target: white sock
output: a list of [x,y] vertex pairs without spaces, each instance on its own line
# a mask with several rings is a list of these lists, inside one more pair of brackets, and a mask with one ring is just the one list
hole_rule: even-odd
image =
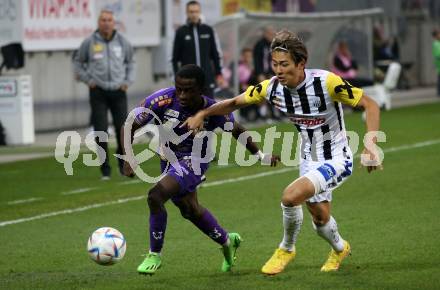
[[301,226],[303,221],[303,213],[301,205],[292,207],[288,207],[281,204],[281,206],[283,213],[283,218],[284,236],[282,241],[279,246],[279,247],[288,251],[295,251],[295,245],[297,237],[300,231]]
[[230,244],[230,240],[229,237],[228,238],[224,244],[222,244],[223,249],[224,248],[228,248]]
[[316,229],[317,234],[326,240],[332,247],[336,252],[340,252],[343,251],[344,247],[344,241],[340,235],[338,231],[338,229],[337,224],[335,220],[331,215],[329,220],[326,224],[322,226],[319,226],[315,225],[312,221],[315,231]]

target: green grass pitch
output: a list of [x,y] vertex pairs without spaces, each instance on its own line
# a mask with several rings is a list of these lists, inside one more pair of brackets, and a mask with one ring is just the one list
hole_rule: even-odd
[[[341,187],[334,191],[333,214],[338,222],[341,234],[352,244],[352,256],[346,259],[337,273],[320,273],[319,269],[327,256],[330,247],[312,230],[310,217],[306,214],[297,245],[297,258],[284,272],[274,277],[260,275],[260,269],[281,240],[282,234],[280,196],[284,187],[298,176],[297,168],[266,176],[204,187],[199,190],[199,201],[212,212],[227,230],[240,232],[244,240],[238,254],[238,262],[232,273],[220,273],[222,256],[218,246],[200,232],[189,222],[183,219],[172,203],[167,204],[168,225],[163,253],[163,266],[153,277],[137,275],[136,268],[143,259],[148,245],[147,227],[148,217],[145,194],[151,185],[140,183],[122,183],[128,180],[114,173],[111,181],[101,182],[98,168],[86,167],[78,160],[74,163],[74,176],[67,176],[62,167],[53,157],[0,165],[0,223],[55,212],[65,212],[50,217],[8,225],[0,226],[0,289],[263,289],[438,289],[440,285],[440,224],[438,216],[440,187],[438,181],[440,174],[440,103],[398,109],[383,113],[381,129],[387,134],[387,142],[379,144],[385,151],[384,170],[370,174],[358,167],[360,159],[356,159],[354,175]],[[108,267],[99,266],[89,259],[86,250],[87,237],[99,226],[112,226],[121,231],[127,240],[127,254],[119,264]],[[259,166],[242,168],[234,165],[223,167],[213,165],[207,173],[207,183],[280,170]],[[365,130],[359,114],[346,115],[346,128],[363,134]],[[135,197],[139,199],[92,208],[87,206]],[[152,161],[142,167],[154,172],[158,170],[158,162]],[[290,124],[279,124],[278,129],[282,131],[294,130]],[[24,200],[35,197],[35,202],[10,204],[13,200]],[[65,194],[79,189],[90,189],[81,193]],[[66,212],[65,209],[76,209],[86,207],[83,211]]]

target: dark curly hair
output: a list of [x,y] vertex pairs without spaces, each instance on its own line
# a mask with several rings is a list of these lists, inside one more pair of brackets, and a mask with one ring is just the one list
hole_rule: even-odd
[[178,77],[186,79],[192,79],[196,80],[196,83],[200,89],[203,89],[205,85],[205,75],[203,69],[198,66],[194,64],[188,64],[181,67],[176,74],[175,77],[176,78]]

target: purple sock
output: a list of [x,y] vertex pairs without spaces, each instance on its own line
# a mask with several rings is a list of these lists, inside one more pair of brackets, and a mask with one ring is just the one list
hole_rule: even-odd
[[151,214],[150,212],[150,220],[149,218],[150,226],[149,230],[150,232],[150,251],[158,253],[162,251],[161,250],[163,246],[165,233],[167,222],[167,213],[166,211],[162,211],[156,214]]
[[228,235],[226,231],[220,226],[214,216],[206,209],[202,215],[199,220],[192,221],[194,225],[196,225],[201,231],[207,235],[213,240],[219,244],[222,245],[227,241],[228,237]]

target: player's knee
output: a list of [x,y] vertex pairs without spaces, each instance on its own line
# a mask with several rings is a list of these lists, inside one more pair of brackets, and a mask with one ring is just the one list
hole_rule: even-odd
[[317,227],[323,226],[328,223],[329,219],[330,219],[330,215],[329,214],[321,213],[319,214],[314,214],[313,213],[312,218],[314,225],[319,226]]
[[182,217],[188,220],[196,220],[197,218],[197,214],[190,210],[181,210],[181,213]]
[[288,206],[295,206],[299,205],[303,202],[302,197],[301,199],[302,194],[301,190],[295,186],[290,186],[286,188],[283,190],[282,201],[283,205]]
[[147,201],[150,208],[151,209],[157,209],[162,207],[163,205],[162,199],[161,198],[161,194],[160,190],[156,187],[154,187],[150,189],[148,193]]
[[185,219],[191,220],[192,216],[192,213],[188,206],[184,205],[186,206],[180,206],[179,209],[182,217]]
[[189,220],[194,221],[192,220],[197,220],[201,217],[202,213],[199,207],[191,205],[187,205],[179,207],[182,217]]

